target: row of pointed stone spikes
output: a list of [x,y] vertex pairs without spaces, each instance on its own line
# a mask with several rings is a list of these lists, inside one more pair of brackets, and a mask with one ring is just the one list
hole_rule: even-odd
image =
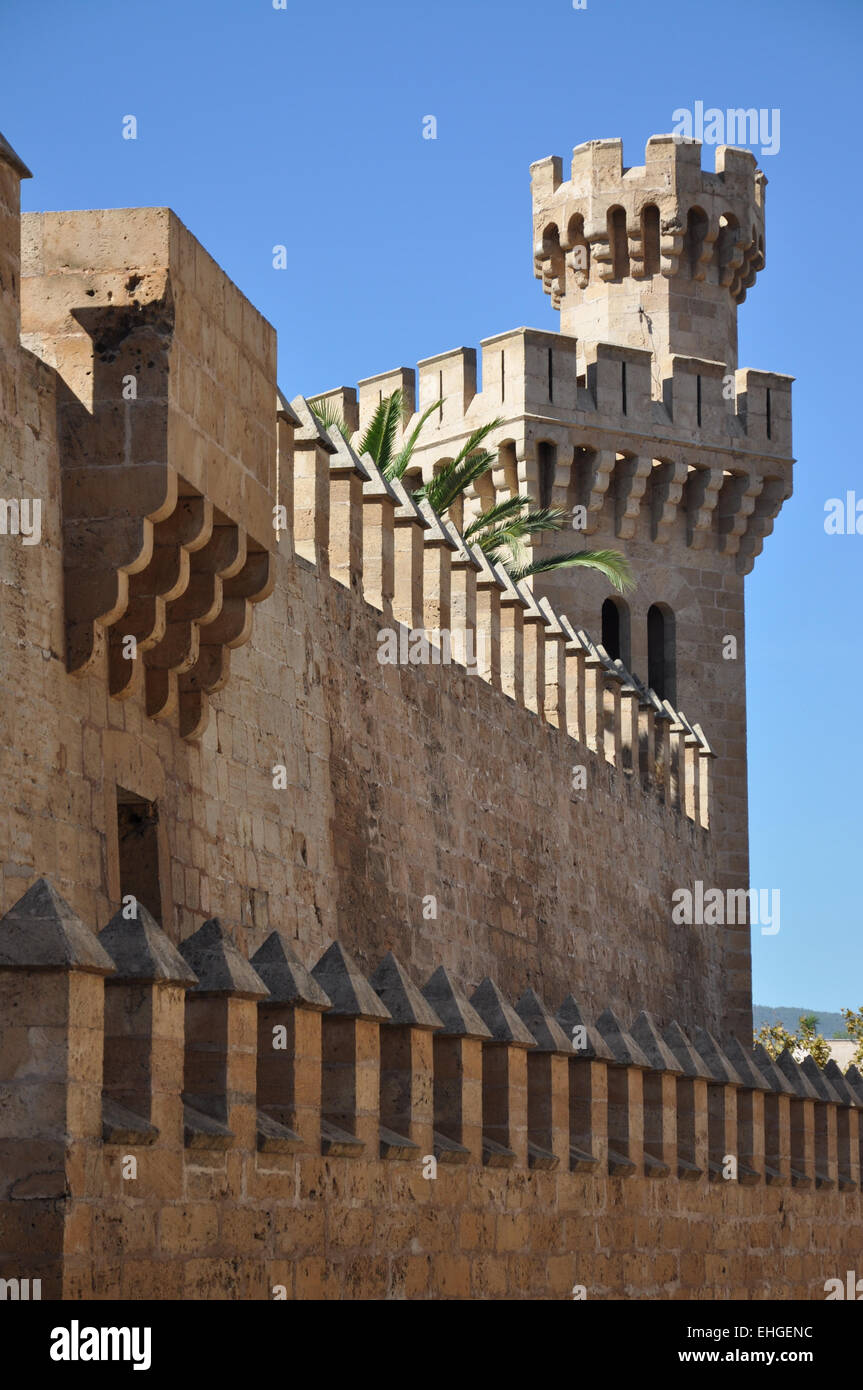
[[[300,395],[290,405],[279,395],[279,417],[292,431],[294,449],[317,449],[328,462],[329,484],[350,477],[361,480],[362,501],[390,504],[395,528],[417,525],[423,551],[449,552],[452,568],[472,571],[478,588],[496,588],[501,605],[521,608],[524,621],[541,629],[549,640],[563,640],[565,652],[578,655],[587,668],[595,668],[624,694],[697,751],[703,760],[715,756],[702,728],[627,670],[620,658],[614,659],[586,630],[555,610],[546,596],[537,600],[526,581],[515,582],[500,563],[493,563],[477,545],[467,542],[452,521],[437,514],[426,499],[415,500],[400,479],[386,479],[369,453],[359,456],[338,429],[327,430]],[[618,745],[622,730],[616,728],[607,736],[580,727],[557,708],[546,709],[541,695],[513,685],[512,672],[501,688],[539,715],[567,727],[569,732],[614,762],[621,756]],[[334,531],[316,535],[321,499],[316,483],[307,478],[308,494],[301,508],[295,505],[295,519],[302,510],[306,526],[298,526],[294,539],[296,550],[317,565],[328,563],[335,574],[333,551]],[[412,611],[393,603],[393,617],[409,627],[449,628],[456,609],[436,610],[436,622],[425,622],[429,595]],[[709,825],[708,798],[692,785],[678,796],[675,803],[691,819]],[[378,563],[373,564],[372,584],[364,584],[364,597],[375,607],[386,610]],[[357,582],[348,565],[342,564],[343,582]],[[479,674],[489,681],[492,673],[479,657]],[[471,625],[471,616],[458,612],[458,622]],[[689,767],[680,771],[680,787],[690,775]],[[299,473],[295,468],[293,482],[295,491],[301,486]],[[338,525],[345,530],[344,515],[339,514]]]
[[[301,963],[285,935],[275,929],[249,961],[241,952],[231,931],[213,917],[176,947],[141,903],[135,920],[117,912],[97,936],[91,932],[48,880],[40,877],[0,920],[0,969],[79,970],[130,982],[175,983],[198,995],[228,995],[497,1043],[692,1079],[863,1109],[863,1076],[854,1065],[843,1074],[832,1058],[823,1069],[809,1056],[799,1063],[787,1048],[773,1060],[761,1043],[747,1051],[734,1036],[722,1043],[700,1026],[689,1037],[675,1021],[662,1030],[650,1013],[641,1012],[628,1030],[609,1007],[592,1022],[570,993],[554,1016],[532,988],[526,989],[514,1007],[490,978],[484,979],[468,1000],[444,965],[437,968],[423,987],[417,987],[390,950],[368,980],[347,950],[335,940],[310,970]],[[572,1040],[577,1029],[581,1036],[577,1047]]]

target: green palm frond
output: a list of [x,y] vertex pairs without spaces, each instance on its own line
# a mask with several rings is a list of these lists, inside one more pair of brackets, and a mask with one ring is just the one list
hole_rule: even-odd
[[381,471],[386,475],[392,466],[394,447],[402,412],[403,399],[401,390],[398,389],[389,396],[382,398],[378,405],[361,441],[358,451],[360,455],[367,453],[371,455]]
[[418,489],[418,494],[426,498],[438,513],[443,514],[453,503],[478,478],[484,475],[496,461],[495,455],[485,450],[468,457],[460,457],[444,465],[439,473]]
[[488,527],[496,526],[512,517],[517,516],[526,508],[531,506],[532,499],[525,495],[515,495],[491,506],[470,521],[463,531],[464,538],[469,540],[478,532],[482,531]]
[[327,431],[334,429],[338,431],[346,441],[350,441],[350,432],[343,417],[333,402],[317,398],[308,402],[309,409],[316,418]]
[[410,463],[418,438],[425,423],[432,413],[444,403],[440,400],[432,403],[423,413],[418,423],[385,473],[386,478],[402,479]]
[[618,592],[627,592],[635,587],[628,560],[622,553],[614,550],[587,550],[559,555],[552,555],[523,564],[506,568],[516,582],[532,575],[569,567],[582,566],[592,569],[604,575]]

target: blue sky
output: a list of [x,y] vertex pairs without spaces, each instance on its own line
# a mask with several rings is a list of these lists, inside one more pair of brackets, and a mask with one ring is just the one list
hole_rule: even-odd
[[[796,488],[747,583],[752,884],[781,890],[781,932],[753,940],[755,1001],[825,1009],[863,1005],[860,844],[863,536],[826,536],[824,501],[855,489],[863,500],[863,471],[847,420],[860,401],[856,235],[860,212],[858,145],[862,7],[858,0],[726,0],[718,6],[687,3],[675,13],[637,0],[588,0],[584,11],[567,0],[438,0],[420,5],[286,0],[282,11],[267,0],[156,0],[132,7],[107,0],[3,0],[4,78],[0,128],[36,176],[23,190],[24,209],[169,204],[279,331],[281,387],[308,395],[523,324],[555,329],[558,321],[532,272],[528,164],[591,138],[621,136],[627,164],[641,163],[648,135],[671,130],[674,109],[694,106],[780,108],[781,149],[761,162],[767,176],[767,267],[740,313],[740,363],[794,375]],[[123,116],[137,116],[138,140],[121,139]],[[288,269],[272,269],[273,245],[287,246]],[[437,117],[438,139],[421,139],[425,115]]]

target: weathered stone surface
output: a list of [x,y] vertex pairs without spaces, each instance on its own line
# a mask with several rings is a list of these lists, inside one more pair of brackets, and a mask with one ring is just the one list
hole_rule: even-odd
[[333,1015],[341,1014],[357,1018],[390,1020],[390,1012],[377,995],[355,961],[337,940],[328,949],[312,969],[311,974],[329,998]]
[[143,904],[138,903],[136,918],[126,918],[120,910],[99,934],[99,940],[115,966],[118,980],[133,980],[191,985],[197,984],[197,978],[185,960]]
[[0,919],[0,969],[71,969],[106,975],[113,973],[114,964],[97,939],[47,879],[40,877]]
[[267,987],[240,951],[232,934],[217,918],[212,918],[179,945],[182,958],[192,967],[198,981],[192,988],[192,992],[198,994],[230,994],[239,998],[262,999],[268,996]]
[[375,992],[389,1012],[393,1023],[432,1030],[441,1029],[441,1020],[395,956],[390,951],[374,972],[370,982]]
[[284,934],[274,930],[251,958],[251,963],[269,991],[270,1002],[288,1004],[310,1008],[322,1011],[330,1008],[331,1001],[318,982],[297,957]]

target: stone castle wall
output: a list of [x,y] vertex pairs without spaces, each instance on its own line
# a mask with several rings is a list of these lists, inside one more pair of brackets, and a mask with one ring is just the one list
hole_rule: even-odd
[[[574,741],[527,705],[521,670],[537,625],[518,621],[507,649],[508,595],[502,592],[504,639],[489,629],[489,647],[503,657],[503,679],[484,680],[455,666],[386,666],[377,661],[383,605],[373,555],[387,539],[387,517],[355,473],[350,528],[366,525],[366,556],[337,567],[345,526],[331,455],[283,417],[280,489],[294,523],[271,557],[270,596],[255,605],[251,640],[230,651],[230,677],[210,698],[210,720],[199,739],[182,739],[170,706],[149,717],[150,688],[140,670],[111,697],[113,649],[97,621],[80,673],[66,670],[64,609],[79,575],[63,568],[62,487],[77,497],[76,449],[85,438],[89,488],[126,466],[122,505],[135,521],[136,487],[152,452],[178,474],[180,491],[215,491],[217,508],[232,507],[231,457],[211,484],[205,467],[225,419],[208,419],[209,397],[231,400],[244,376],[244,356],[275,391],[273,333],[248,306],[216,325],[217,306],[238,294],[183,228],[160,211],[134,214],[51,214],[25,219],[24,338],[50,365],[6,339],[3,495],[43,498],[43,541],[31,548],[10,537],[5,543],[4,625],[17,636],[3,675],[16,696],[4,751],[6,776],[20,791],[8,806],[2,906],[8,907],[44,867],[87,920],[103,924],[120,903],[116,787],[158,803],[163,924],[177,941],[213,912],[236,925],[251,950],[274,925],[313,950],[339,935],[370,969],[389,946],[421,971],[443,961],[468,984],[491,972],[508,988],[528,979],[559,999],[581,975],[588,997],[631,1009],[647,1004],[661,1019],[720,1026],[723,1010],[721,939],[716,929],[670,924],[674,887],[717,879],[710,835],[677,787],[654,790],[655,759],[626,767],[619,680],[597,695],[592,734],[582,705],[582,742]],[[117,403],[121,380],[154,350],[149,323],[139,328],[149,286],[157,304],[172,303],[173,323],[163,331],[159,375],[150,399]],[[418,621],[433,626],[431,565],[451,555],[420,540],[419,569],[389,586],[419,585]],[[107,431],[104,456],[92,453],[92,417],[125,410],[133,462],[122,464],[125,426]],[[578,731],[577,678],[588,686],[582,651],[570,663],[568,728]],[[84,553],[108,565],[117,518],[109,516]],[[267,434],[261,431],[245,471],[266,477]],[[572,766],[586,767],[587,790],[572,791]],[[135,446],[138,408],[147,420],[139,455]],[[437,918],[422,917],[427,895],[437,898]],[[273,789],[275,765],[286,767],[286,787]],[[396,527],[395,551],[402,558],[406,527]],[[105,321],[114,333],[104,362]],[[637,854],[638,873],[619,872]]]

